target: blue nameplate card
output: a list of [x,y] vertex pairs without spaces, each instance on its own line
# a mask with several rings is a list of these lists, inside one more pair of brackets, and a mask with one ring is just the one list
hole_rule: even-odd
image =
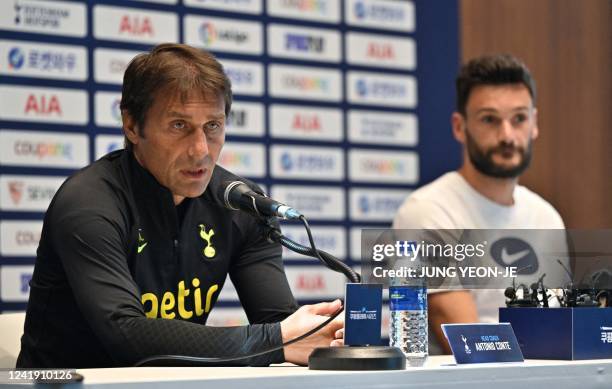
[[345,323],[344,344],[353,346],[380,345],[381,339],[382,289],[382,284],[370,284],[346,283],[345,306]]
[[480,323],[478,324],[442,324],[442,329],[449,343],[457,364],[501,362],[520,362],[524,361],[523,355],[511,325],[508,323],[498,323],[484,324]]

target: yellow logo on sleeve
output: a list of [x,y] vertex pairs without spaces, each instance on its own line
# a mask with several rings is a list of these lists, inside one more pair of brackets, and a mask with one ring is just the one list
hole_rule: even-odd
[[216,255],[216,251],[212,243],[212,238],[216,232],[211,228],[207,233],[206,228],[203,224],[200,224],[200,237],[206,242],[206,246],[203,250],[203,255],[207,258],[212,258]]
[[145,241],[141,234],[141,229],[139,229],[138,236],[138,240],[137,253],[139,254],[143,251],[146,246],[148,242]]

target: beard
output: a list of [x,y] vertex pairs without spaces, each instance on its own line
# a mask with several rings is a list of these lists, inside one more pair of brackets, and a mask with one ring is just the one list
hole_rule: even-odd
[[[488,176],[496,178],[515,178],[521,175],[528,167],[531,161],[532,155],[532,141],[530,138],[526,148],[516,146],[510,143],[502,141],[498,145],[487,150],[482,149],[477,143],[466,128],[466,140],[468,155],[472,164],[481,173]],[[518,152],[520,156],[520,162],[515,166],[509,167],[505,167],[493,161],[493,154],[499,153],[504,154],[514,153]]]

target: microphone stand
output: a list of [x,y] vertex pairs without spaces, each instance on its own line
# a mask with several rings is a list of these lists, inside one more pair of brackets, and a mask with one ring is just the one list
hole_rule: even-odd
[[[314,370],[404,370],[406,366],[406,357],[399,348],[387,346],[369,346],[320,347],[314,349],[309,358],[309,369]],[[274,218],[267,218],[263,220],[267,229],[266,235],[269,241],[278,243],[290,250],[300,254],[316,258],[330,269],[345,275],[351,283],[361,283],[361,276],[347,265],[332,255],[316,248],[308,223],[305,217],[301,215],[300,219],[307,231],[311,247],[306,247],[283,236]]]

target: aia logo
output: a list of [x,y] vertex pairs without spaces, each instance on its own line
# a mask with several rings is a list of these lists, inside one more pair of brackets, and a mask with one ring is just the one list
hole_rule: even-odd
[[323,290],[326,288],[325,283],[323,276],[319,274],[314,275],[310,275],[300,274],[297,280],[297,289],[302,290],[314,291],[317,290]]
[[23,193],[24,183],[20,181],[11,181],[8,183],[10,196],[14,204],[17,205],[19,204],[22,198]]
[[151,22],[148,17],[139,18],[141,17],[131,17],[125,14],[120,21],[119,32],[121,34],[125,34],[137,36],[141,36],[145,35],[152,36],[154,35],[154,30]]
[[391,44],[370,43],[367,48],[367,56],[372,58],[379,59],[395,59],[395,53]]
[[39,97],[33,94],[30,94],[27,99],[24,110],[25,114],[34,114],[40,116],[49,116],[53,115],[62,116],[62,111],[61,107],[60,102],[56,95],[51,95],[50,97],[43,95]]
[[213,24],[208,22],[206,22],[201,25],[199,29],[199,33],[200,39],[204,44],[209,45],[216,41],[218,35],[216,30]]
[[17,47],[13,47],[9,52],[8,57],[8,65],[9,69],[13,69],[17,70],[21,68],[24,64],[25,60],[25,57],[21,49]]
[[321,132],[321,123],[319,117],[316,115],[306,115],[297,113],[294,117],[292,121],[292,128],[297,130],[301,130],[305,132]]

